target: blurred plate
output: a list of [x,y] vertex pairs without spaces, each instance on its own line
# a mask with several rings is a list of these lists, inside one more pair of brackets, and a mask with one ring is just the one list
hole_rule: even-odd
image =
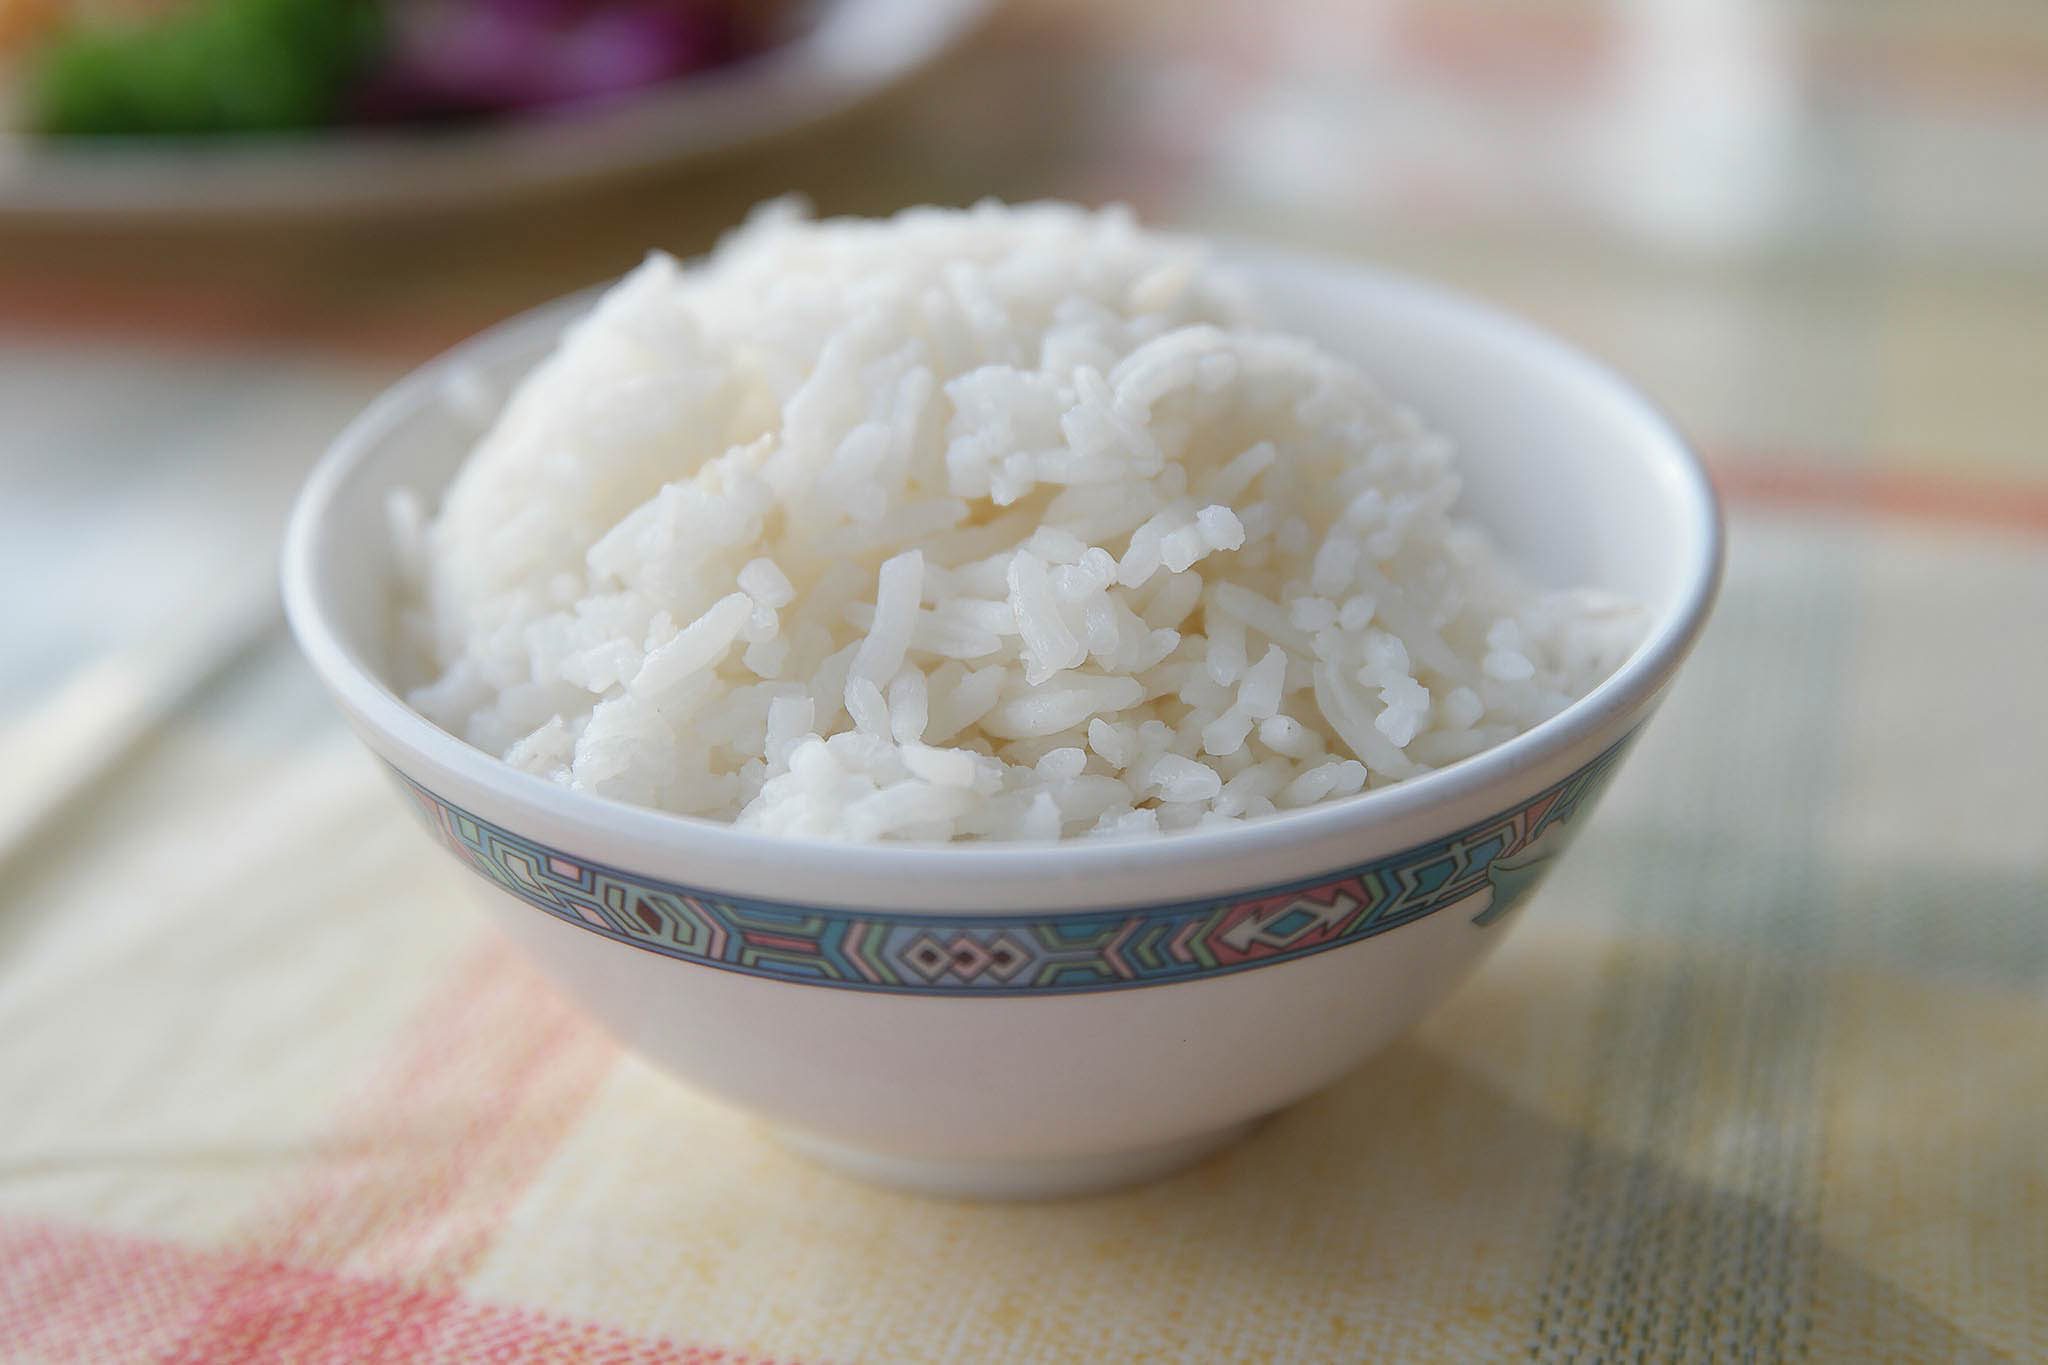
[[456,206],[713,155],[844,112],[933,61],[971,28],[995,0],[827,0],[810,26],[767,52],[590,108],[527,114],[449,128],[352,129],[298,136],[209,139],[141,138],[82,142],[0,133],[0,216],[189,217],[228,215],[329,214]]

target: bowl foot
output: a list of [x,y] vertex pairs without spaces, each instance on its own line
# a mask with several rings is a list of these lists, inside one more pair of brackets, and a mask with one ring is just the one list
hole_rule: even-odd
[[1048,1200],[1099,1193],[1160,1178],[1193,1164],[1245,1136],[1256,1119],[1156,1145],[1107,1153],[1045,1159],[950,1160],[882,1152],[845,1145],[796,1130],[776,1130],[776,1136],[788,1148],[844,1174],[876,1184],[943,1198],[996,1201]]

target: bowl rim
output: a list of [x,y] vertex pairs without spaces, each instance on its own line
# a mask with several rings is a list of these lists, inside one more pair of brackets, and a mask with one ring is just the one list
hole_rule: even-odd
[[[1440,769],[1384,787],[1219,829],[1048,842],[860,843],[742,830],[726,822],[656,810],[565,788],[474,747],[412,710],[350,644],[329,608],[322,569],[333,528],[329,513],[393,421],[440,394],[446,374],[544,328],[560,328],[604,286],[562,296],[510,317],[424,362],[375,398],[336,436],[295,499],[280,558],[285,615],[304,655],[342,707],[396,749],[550,825],[611,842],[658,848],[681,859],[700,849],[732,862],[807,862],[858,883],[950,875],[1009,885],[1117,873],[1120,879],[1193,859],[1217,863],[1450,809],[1617,732],[1660,693],[1695,643],[1717,595],[1726,559],[1722,507],[1704,463],[1673,420],[1614,367],[1531,322],[1467,294],[1402,272],[1329,254],[1264,243],[1216,242],[1218,259],[1240,268],[1305,268],[1351,276],[1406,304],[1447,312],[1466,328],[1484,331],[1620,407],[1644,432],[1635,444],[1657,468],[1659,484],[1692,531],[1694,544],[1671,608],[1657,615],[1638,648],[1590,693],[1519,736]],[[1044,919],[1087,911],[1048,908]]]

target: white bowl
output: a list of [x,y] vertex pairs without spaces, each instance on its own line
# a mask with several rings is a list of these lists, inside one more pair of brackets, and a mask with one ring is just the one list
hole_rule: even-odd
[[469,448],[490,405],[544,354],[587,298],[566,300],[505,324],[424,367],[378,401],[344,432],[299,498],[284,555],[285,600],[300,644],[336,700],[444,845],[475,869],[494,917],[568,993],[638,1052],[692,1084],[768,1120],[803,1150],[875,1179],[936,1192],[996,1198],[1076,1193],[1155,1175],[1202,1155],[1260,1117],[1329,1083],[1414,1023],[1499,942],[1507,913],[1575,833],[1701,628],[1716,588],[1722,553],[1718,509],[1701,466],[1663,416],[1610,371],[1529,325],[1433,287],[1343,263],[1275,252],[1228,252],[1287,326],[1351,355],[1461,447],[1467,507],[1541,581],[1608,587],[1648,604],[1654,624],[1634,656],[1590,695],[1525,736],[1397,786],[1227,829],[1132,841],[1037,845],[854,846],[765,836],[568,792],[465,745],[408,708],[383,677],[390,586],[384,498],[399,485],[437,495]]

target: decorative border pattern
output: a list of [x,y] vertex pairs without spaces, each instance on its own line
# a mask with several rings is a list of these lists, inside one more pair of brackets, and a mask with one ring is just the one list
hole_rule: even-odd
[[1220,899],[1146,907],[1007,916],[824,909],[719,895],[595,864],[533,842],[470,814],[397,773],[423,820],[446,847],[499,888],[552,916],[625,944],[709,967],[795,983],[877,992],[977,996],[1035,996],[1168,984],[1283,962],[1356,942],[1468,902],[1476,925],[1493,924],[1532,889],[1612,775],[1633,732],[1576,773],[1521,806],[1439,841],[1337,873]]

